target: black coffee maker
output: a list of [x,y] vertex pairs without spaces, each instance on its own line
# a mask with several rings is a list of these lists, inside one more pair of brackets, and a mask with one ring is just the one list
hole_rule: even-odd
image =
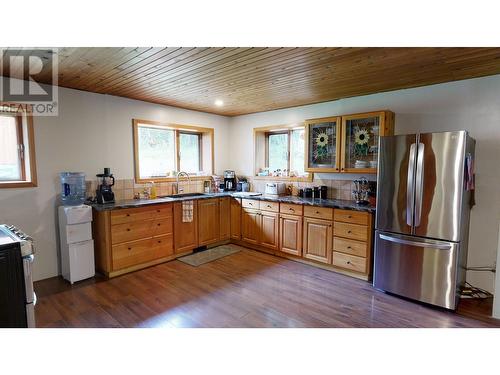
[[104,168],[104,173],[95,175],[98,179],[98,185],[96,191],[96,199],[98,204],[114,203],[115,201],[114,194],[111,188],[115,184],[115,179],[110,172],[110,168]]
[[235,172],[231,170],[227,170],[225,171],[224,172],[224,190],[227,191],[235,191],[237,183],[236,178]]

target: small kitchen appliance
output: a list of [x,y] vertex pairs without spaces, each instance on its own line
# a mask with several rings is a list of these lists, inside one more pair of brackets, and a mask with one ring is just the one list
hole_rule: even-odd
[[265,190],[265,194],[268,195],[284,195],[286,192],[286,187],[285,183],[266,183]]
[[96,191],[96,199],[98,204],[114,203],[115,201],[114,192],[113,194],[112,187],[115,183],[115,179],[110,172],[110,168],[104,168],[104,173],[95,175],[98,179],[98,185]]
[[235,191],[237,183],[236,182],[236,176],[234,171],[230,170],[226,170],[225,172],[224,170],[224,191]]

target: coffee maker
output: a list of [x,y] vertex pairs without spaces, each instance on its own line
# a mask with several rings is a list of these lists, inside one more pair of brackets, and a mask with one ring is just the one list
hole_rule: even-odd
[[236,179],[235,172],[231,170],[227,170],[225,171],[224,172],[224,190],[227,191],[235,191],[236,189],[236,183],[237,185]]
[[115,179],[110,172],[110,168],[104,168],[104,173],[96,175],[98,181],[98,185],[96,191],[96,199],[98,204],[114,203],[115,201],[114,194],[111,188],[115,184]]

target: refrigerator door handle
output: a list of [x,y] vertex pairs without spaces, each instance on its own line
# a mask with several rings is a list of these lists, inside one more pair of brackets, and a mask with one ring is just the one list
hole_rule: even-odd
[[406,217],[406,224],[409,226],[413,226],[414,206],[414,170],[415,162],[416,146],[416,142],[410,145],[408,168],[407,175],[407,182]]
[[384,240],[400,244],[421,247],[430,247],[442,250],[449,250],[453,247],[449,244],[437,244],[421,242],[402,239],[400,238],[388,236],[383,234],[379,234],[379,237]]
[[421,221],[422,205],[423,187],[424,165],[424,152],[425,144],[419,142],[418,147],[417,160],[416,179],[415,190],[416,188],[415,199],[415,213],[414,226],[417,227],[419,226]]

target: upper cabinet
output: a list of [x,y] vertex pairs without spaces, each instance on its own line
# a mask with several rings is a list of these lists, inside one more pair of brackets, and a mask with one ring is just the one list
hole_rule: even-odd
[[305,145],[306,159],[305,171],[309,172],[338,172],[340,169],[340,149],[341,127],[341,117],[330,117],[320,119],[308,120],[305,122],[306,136],[307,141]]
[[306,170],[312,172],[369,173],[376,173],[378,157],[378,142],[380,136],[392,135],[394,131],[394,113],[389,111],[378,111],[344,116],[310,120],[306,120],[307,141],[306,158]]

